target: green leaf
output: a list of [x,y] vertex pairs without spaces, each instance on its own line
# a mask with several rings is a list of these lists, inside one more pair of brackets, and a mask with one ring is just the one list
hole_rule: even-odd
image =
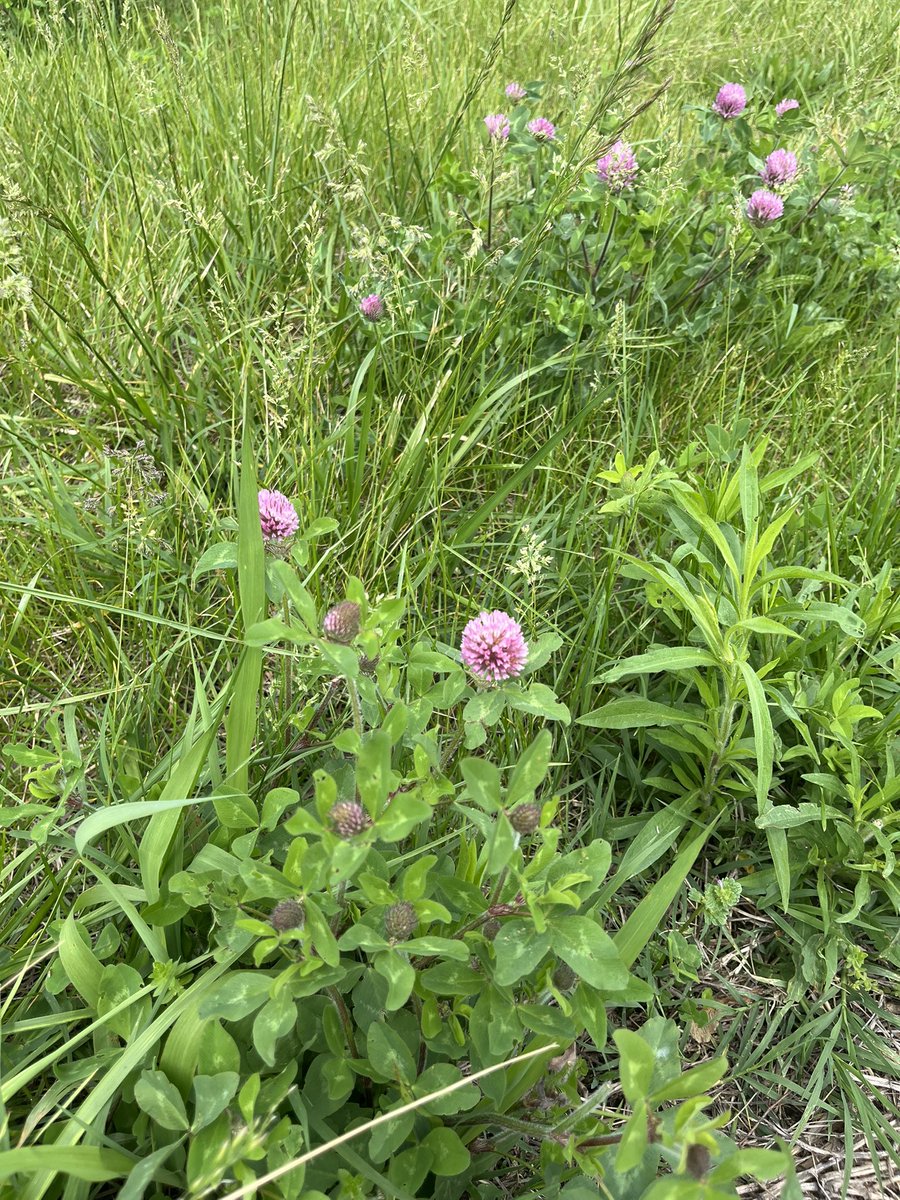
[[201,555],[194,568],[191,581],[196,582],[199,576],[217,570],[237,569],[237,548],[234,543],[226,542],[224,543],[217,543],[207,548]]
[[532,922],[515,919],[503,923],[493,942],[493,950],[495,958],[494,980],[497,985],[503,987],[513,985],[523,978],[532,975],[550,948],[552,938],[549,932],[541,934],[536,932]]
[[605,993],[618,991],[628,986],[629,973],[614,942],[594,920],[583,916],[564,916],[553,920],[550,933],[553,948],[560,958],[570,966],[581,979]]
[[[244,423],[238,505],[239,527],[237,550],[241,628],[245,633],[265,617],[265,560],[258,505],[258,488],[252,444],[251,423],[248,416]],[[262,672],[262,649],[246,647],[243,651],[234,677],[232,697],[225,723],[226,739],[226,782],[238,793],[249,793],[249,765],[257,730],[258,699]]]
[[704,1093],[717,1084],[725,1075],[728,1065],[727,1059],[720,1057],[700,1064],[681,1074],[673,1080],[653,1092],[651,1099],[654,1105],[674,1100],[683,1100]]
[[390,790],[391,772],[391,739],[384,730],[375,730],[365,737],[360,748],[357,761],[356,778],[357,787],[363,804],[372,815],[378,815]]
[[196,1075],[193,1081],[194,1099],[194,1116],[191,1128],[194,1133],[207,1126],[225,1110],[236,1093],[241,1078],[237,1072],[227,1071],[212,1075]]
[[389,987],[387,996],[384,1002],[385,1011],[392,1012],[401,1008],[407,1001],[412,992],[416,977],[415,969],[403,955],[394,950],[387,950],[377,954],[372,962],[376,972],[388,981]]
[[652,1047],[637,1033],[623,1028],[613,1032],[613,1039],[620,1055],[619,1073],[622,1090],[629,1104],[636,1106],[646,1098],[653,1074],[656,1059]]
[[614,700],[576,719],[576,723],[594,728],[607,729],[623,729],[655,726],[680,725],[687,723],[702,723],[700,718],[692,714],[688,710],[650,701],[639,697]]
[[90,945],[80,926],[70,914],[65,920],[59,942],[58,952],[64,971],[76,990],[90,1007],[96,1010],[103,968],[92,952]]
[[592,681],[594,683],[604,682],[609,683],[616,682],[630,675],[640,675],[661,672],[674,672],[691,669],[702,666],[718,666],[718,661],[709,651],[685,646],[662,647],[624,660],[617,665],[609,669]]
[[508,704],[514,709],[550,720],[559,721],[567,725],[572,718],[567,706],[557,700],[555,693],[548,685],[534,682],[524,692],[511,688],[507,690],[506,696]]
[[136,1165],[135,1160],[116,1150],[91,1146],[79,1147],[65,1147],[38,1144],[33,1146],[21,1147],[0,1152],[0,1180],[4,1180],[15,1174],[31,1174],[48,1171],[58,1172],[86,1182],[103,1182],[126,1175]]
[[811,802],[804,802],[796,806],[782,804],[771,806],[754,820],[756,827],[762,829],[786,829],[795,828],[813,822],[821,823],[824,819],[828,820],[847,821],[847,815],[830,805],[821,805]]
[[739,664],[747,688],[753,723],[755,748],[757,764],[756,777],[757,782],[756,791],[758,811],[762,815],[769,806],[769,792],[771,788],[774,756],[774,734],[767,701],[762,683],[750,665],[744,661]]
[[267,974],[248,971],[234,971],[222,978],[200,1004],[200,1016],[204,1018],[219,1018],[231,1021],[239,1020],[256,1011],[266,1001],[273,979]]
[[463,718],[465,722],[470,723],[478,722],[489,726],[495,724],[502,714],[505,704],[505,694],[499,690],[489,690],[477,693],[467,702],[463,712]]
[[635,1105],[633,1114],[626,1124],[622,1133],[616,1156],[616,1171],[625,1173],[638,1166],[642,1159],[648,1144],[648,1115],[645,1103],[641,1100]]
[[745,1175],[749,1175],[763,1181],[773,1180],[784,1174],[788,1166],[787,1156],[783,1152],[752,1148],[739,1150],[713,1169],[707,1177],[709,1184],[726,1183]]
[[144,1070],[134,1088],[135,1099],[142,1110],[148,1114],[155,1123],[165,1129],[179,1131],[187,1130],[190,1125],[181,1095],[175,1086],[161,1070]]
[[375,1021],[369,1026],[366,1042],[367,1057],[373,1068],[384,1080],[407,1083],[412,1083],[416,1076],[416,1066],[411,1052],[406,1043],[394,1029],[381,1021]]
[[455,1131],[446,1127],[439,1127],[431,1130],[420,1143],[433,1155],[432,1170],[437,1177],[452,1177],[460,1175],[469,1167],[471,1159],[469,1151]]
[[627,968],[633,964],[644,947],[662,923],[668,908],[674,900],[714,826],[714,822],[704,828],[680,851],[671,867],[653,886],[640,902],[614,937],[614,942]]
[[478,758],[467,758],[459,765],[470,797],[480,807],[490,813],[499,811],[500,806],[501,787],[500,780],[500,772],[496,766],[484,759]]
[[262,1059],[270,1067],[276,1064],[276,1044],[279,1039],[287,1035],[293,1028],[297,1020],[297,1005],[291,993],[285,988],[281,988],[274,997],[268,1000],[258,1012],[254,1020],[252,1034],[254,1046]]
[[543,730],[520,757],[509,780],[507,791],[506,803],[509,808],[516,803],[532,796],[547,774],[552,746],[552,736],[548,730]]

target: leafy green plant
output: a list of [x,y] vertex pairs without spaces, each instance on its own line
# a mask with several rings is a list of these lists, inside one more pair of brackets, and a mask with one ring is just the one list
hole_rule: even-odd
[[[769,863],[741,881],[744,892],[766,908],[774,904],[808,927],[801,967],[808,982],[827,983],[834,977],[845,932],[878,890],[900,912],[893,874],[897,736],[900,725],[900,698],[892,671],[900,622],[894,574],[889,564],[859,585],[822,568],[800,564],[778,565],[778,542],[797,518],[790,507],[766,517],[765,499],[807,465],[760,474],[767,448],[763,442],[708,485],[695,474],[663,471],[651,460],[631,488],[621,470],[609,477],[615,494],[603,508],[623,520],[640,512],[666,529],[658,555],[626,558],[622,574],[641,582],[658,617],[659,635],[650,648],[607,669],[596,681],[609,688],[628,678],[645,682],[577,719],[591,728],[643,730],[634,736],[653,749],[654,765],[645,767],[647,783],[682,815],[722,813],[731,818],[739,857],[744,828],[752,838],[761,830],[769,847]],[[742,827],[738,817],[749,807],[753,819]],[[664,643],[662,633],[674,634],[680,644]]]

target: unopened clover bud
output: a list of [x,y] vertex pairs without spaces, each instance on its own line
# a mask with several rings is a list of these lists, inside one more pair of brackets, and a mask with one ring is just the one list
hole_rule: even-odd
[[533,833],[539,827],[541,815],[541,807],[531,802],[517,806],[508,816],[514,830],[523,837]]
[[346,645],[351,643],[359,633],[360,627],[360,606],[352,601],[344,601],[331,608],[326,615],[323,622],[323,631],[327,639],[333,642]]
[[386,935],[393,940],[404,940],[411,936],[418,926],[418,916],[415,908],[409,901],[399,901],[388,908],[384,915],[384,927]]
[[552,980],[554,985],[559,991],[563,992],[567,991],[573,987],[577,981],[577,976],[573,969],[566,963],[559,963],[552,975]]
[[494,940],[501,927],[501,922],[496,918],[490,918],[482,925],[482,931],[485,938],[490,941]]
[[368,813],[361,805],[353,801],[343,801],[335,804],[330,811],[330,820],[337,834],[344,839],[349,839],[369,828],[372,823]]
[[373,677],[380,661],[379,655],[371,658],[365,655],[361,655],[359,661],[359,670],[362,675]]
[[703,1179],[709,1170],[711,1163],[711,1156],[707,1147],[697,1142],[688,1147],[686,1159],[686,1166],[689,1175],[698,1180]]
[[278,932],[283,932],[303,926],[305,922],[305,912],[303,904],[297,899],[283,899],[277,903],[271,913],[269,918],[272,928]]

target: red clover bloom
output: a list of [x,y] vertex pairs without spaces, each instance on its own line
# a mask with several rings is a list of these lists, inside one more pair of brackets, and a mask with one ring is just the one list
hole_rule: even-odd
[[597,163],[597,172],[601,181],[606,184],[611,192],[615,194],[633,188],[638,170],[638,163],[631,145],[619,139]]
[[550,121],[543,117],[539,117],[528,123],[526,127],[529,133],[533,136],[536,141],[542,142],[555,140],[556,132],[556,128]]
[[786,112],[799,109],[800,106],[798,100],[791,98],[784,98],[775,105],[775,110],[776,114],[779,118],[785,115]]
[[790,151],[779,148],[768,155],[763,168],[760,172],[760,177],[768,187],[791,183],[797,176],[799,170],[796,155]]
[[504,142],[508,139],[510,132],[510,124],[505,114],[501,113],[485,116],[484,123],[491,141]]
[[291,501],[283,493],[263,489],[258,492],[258,506],[263,538],[272,541],[282,541],[294,534],[299,526],[299,518]]
[[528,648],[519,625],[514,619],[504,612],[497,610],[490,613],[484,612],[467,623],[463,633],[461,645],[461,656],[463,664],[478,678],[487,682],[500,682],[513,678],[521,673],[527,658]]
[[755,224],[763,224],[777,220],[783,215],[784,207],[783,200],[776,194],[766,189],[762,188],[754,191],[748,201],[746,210],[749,220]]
[[506,97],[514,103],[518,103],[526,97],[526,89],[519,83],[514,81],[507,84],[505,90]]
[[712,111],[724,119],[730,119],[738,117],[745,110],[747,102],[746,93],[742,85],[735,83],[726,83],[719,89],[712,107]]
[[374,323],[380,321],[385,315],[385,307],[383,299],[376,293],[372,293],[361,300],[359,304],[359,310],[362,316],[368,321]]

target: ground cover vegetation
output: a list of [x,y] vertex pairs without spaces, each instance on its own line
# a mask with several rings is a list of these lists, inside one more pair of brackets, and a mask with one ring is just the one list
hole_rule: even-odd
[[900,1102],[900,879],[897,304],[900,287],[896,26],[892,6],[622,3],[241,3],[143,5],[10,0],[0,6],[0,498],[0,762],[0,1195],[30,1200],[188,1197],[691,1200],[772,1195],[834,1194],[893,1195]]

